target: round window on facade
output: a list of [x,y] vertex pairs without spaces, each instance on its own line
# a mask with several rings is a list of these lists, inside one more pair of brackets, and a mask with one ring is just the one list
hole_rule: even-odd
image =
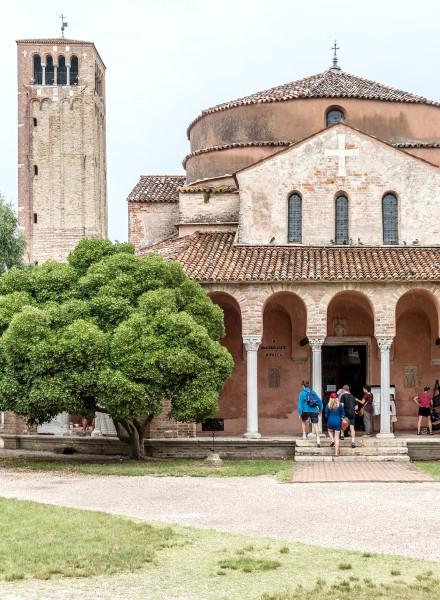
[[340,122],[344,120],[344,114],[341,110],[337,109],[331,109],[327,114],[327,126],[330,126]]

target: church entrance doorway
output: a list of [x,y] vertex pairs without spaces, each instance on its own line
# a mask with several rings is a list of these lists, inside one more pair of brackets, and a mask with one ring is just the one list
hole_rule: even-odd
[[[322,351],[322,367],[323,399],[324,405],[328,403],[331,392],[337,392],[343,385],[348,384],[353,395],[357,398],[362,398],[363,394],[363,386],[367,380],[367,345],[337,345],[323,346]],[[357,429],[362,424],[357,420],[355,425]],[[323,417],[323,424],[326,428],[326,421]]]

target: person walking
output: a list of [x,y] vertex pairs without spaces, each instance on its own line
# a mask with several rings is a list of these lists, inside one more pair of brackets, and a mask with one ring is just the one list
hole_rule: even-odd
[[373,430],[373,396],[371,393],[371,388],[368,384],[363,386],[364,395],[362,399],[357,401],[362,405],[359,415],[363,416],[363,420],[365,429],[365,435],[362,437],[371,437]]
[[342,393],[339,398],[340,402],[344,408],[345,415],[349,421],[350,426],[351,442],[351,447],[355,449],[355,421],[357,409],[357,399],[350,393],[350,389],[349,385],[344,385],[342,388]]
[[302,381],[303,390],[299,393],[298,412],[302,427],[302,435],[303,439],[307,439],[306,425],[310,419],[316,434],[317,445],[320,446],[320,434],[318,424],[318,419],[321,414],[323,409],[323,405],[321,400],[317,394],[310,387],[309,381]]
[[395,432],[395,424],[397,421],[396,409],[395,398],[394,394],[390,394],[390,430],[391,428],[393,435]]
[[418,412],[418,416],[417,435],[421,435],[421,426],[422,418],[426,417],[428,422],[429,434],[433,436],[432,428],[431,413],[431,409],[433,406],[433,400],[431,394],[428,393],[430,389],[429,386],[425,386],[423,393],[418,394],[414,399],[415,403],[419,406]]
[[326,406],[325,413],[327,420],[328,433],[331,440],[330,446],[335,448],[334,456],[336,457],[339,455],[340,435],[342,423],[342,417],[345,415],[344,410],[344,405],[340,402],[337,394],[333,392],[330,396],[329,402]]

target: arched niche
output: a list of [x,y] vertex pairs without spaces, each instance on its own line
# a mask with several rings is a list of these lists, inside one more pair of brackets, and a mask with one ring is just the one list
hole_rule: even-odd
[[258,354],[258,385],[259,429],[262,434],[271,435],[298,433],[301,429],[297,414],[298,396],[302,388],[301,381],[309,377],[310,369],[309,351],[306,342],[307,314],[305,303],[298,295],[288,292],[279,292],[270,296],[266,301],[263,308],[263,335]]
[[428,290],[414,289],[403,294],[399,299],[396,305],[396,334],[394,340],[394,355],[391,367],[391,378],[396,387],[398,429],[415,429],[417,420],[417,410],[412,399],[426,386],[433,388],[435,381],[440,378],[440,346],[436,345],[439,329],[439,309],[437,300]]
[[[227,348],[234,360],[234,367],[232,372],[219,396],[219,411],[215,416],[224,419],[225,435],[242,435],[246,430],[246,364],[244,357],[242,335],[242,322],[240,306],[233,296],[224,292],[214,292],[207,293],[212,301],[222,308],[224,315],[225,335],[220,343]],[[200,424],[197,428],[197,435],[201,434]]]
[[338,293],[330,300],[327,310],[327,336],[334,337],[374,336],[374,311],[369,298],[360,292],[352,291],[349,290]]

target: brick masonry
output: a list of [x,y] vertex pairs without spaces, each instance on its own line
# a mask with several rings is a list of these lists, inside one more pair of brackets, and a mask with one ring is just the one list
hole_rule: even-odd
[[[288,198],[293,191],[299,193],[302,199],[302,244],[329,245],[331,239],[335,239],[335,198],[343,194],[349,198],[349,235],[355,245],[359,238],[364,245],[383,245],[382,210],[382,198],[387,193],[395,193],[398,201],[398,220],[399,242],[410,244],[418,238],[420,245],[439,244],[440,224],[434,216],[440,203],[440,173],[437,167],[344,125],[339,124],[237,173],[240,192],[240,244],[267,244],[273,236],[276,244],[287,244]],[[356,150],[359,155],[346,157],[346,175],[339,175],[340,158],[333,156],[326,156],[326,150],[337,150],[339,141],[339,136],[343,136],[346,150]]]
[[[69,252],[85,237],[107,237],[106,144],[105,67],[93,43],[58,39],[54,40],[22,40],[17,42],[18,58],[18,175],[19,179],[18,200],[20,227],[28,242],[24,260],[29,263],[41,263],[48,259],[65,261]],[[79,59],[78,80],[70,85],[38,85],[34,79],[34,58],[40,56],[42,65],[47,65],[48,55],[52,57],[54,65],[58,65],[59,57],[64,57],[66,65],[70,68],[73,56]]]

